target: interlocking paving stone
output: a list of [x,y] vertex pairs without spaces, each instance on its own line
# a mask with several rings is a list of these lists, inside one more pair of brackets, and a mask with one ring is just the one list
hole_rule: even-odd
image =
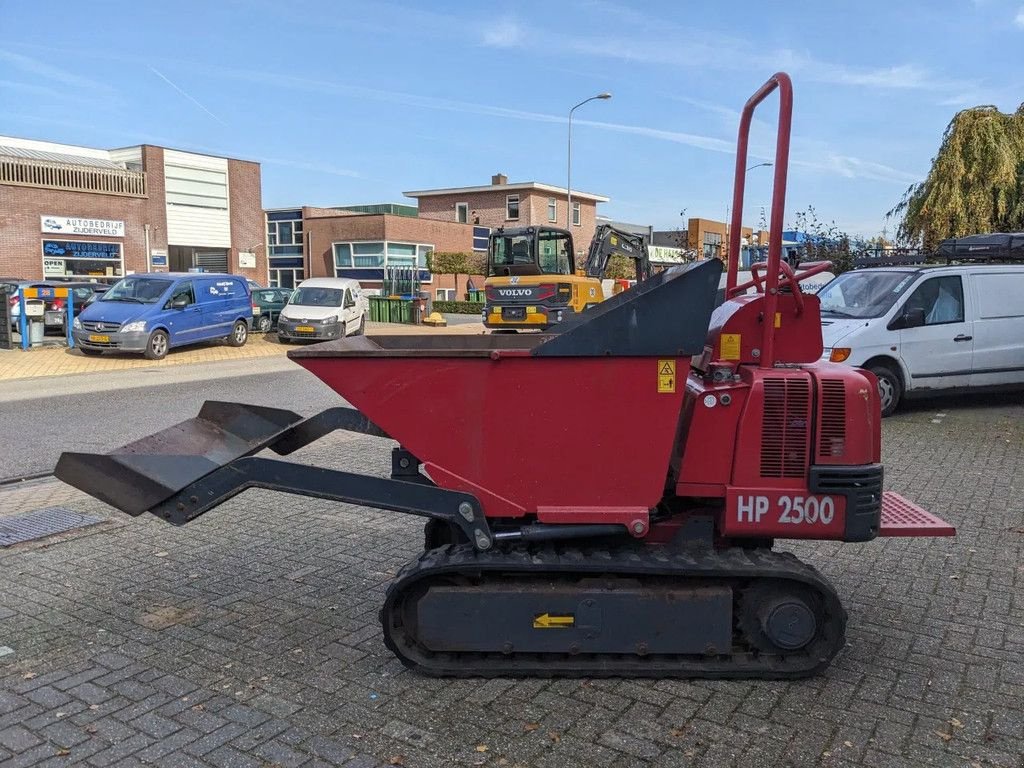
[[[360,508],[251,490],[181,529],[146,516],[130,520],[56,482],[44,486],[46,502],[116,523],[0,551],[2,643],[17,651],[0,659],[0,764],[11,765],[265,766],[269,764],[387,766],[395,758],[411,768],[484,765],[568,768],[572,766],[986,766],[1021,766],[1024,733],[1024,405],[1010,397],[955,401],[940,424],[931,423],[932,407],[922,403],[884,422],[886,485],[957,525],[957,539],[880,540],[863,544],[781,542],[833,582],[850,615],[846,648],[821,677],[795,682],[653,680],[435,680],[406,671],[383,647],[376,616],[389,580],[422,542],[422,521]],[[297,455],[300,461],[384,475],[390,465],[388,442],[349,436],[326,439]]]

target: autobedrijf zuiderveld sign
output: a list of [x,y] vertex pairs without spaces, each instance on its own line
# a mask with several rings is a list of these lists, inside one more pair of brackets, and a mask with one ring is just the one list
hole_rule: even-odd
[[98,235],[112,237],[124,237],[124,221],[82,217],[73,217],[50,215],[44,215],[40,217],[41,223],[41,232],[68,235]]

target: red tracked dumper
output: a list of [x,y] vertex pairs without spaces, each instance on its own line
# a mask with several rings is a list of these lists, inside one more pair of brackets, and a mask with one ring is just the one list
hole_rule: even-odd
[[[430,674],[461,676],[532,675],[757,677],[787,678],[812,674],[826,666],[844,644],[846,615],[833,588],[813,567],[772,548],[775,539],[822,539],[860,543],[881,536],[953,536],[952,527],[881,486],[879,397],[872,373],[819,361],[822,351],[818,299],[801,293],[793,272],[780,259],[792,95],[789,77],[780,72],[747,101],[740,124],[730,253],[738,254],[748,131],[754,107],[778,87],[780,108],[768,262],[747,285],[736,285],[736,259],[730,261],[725,303],[714,309],[722,264],[715,259],[665,271],[559,326],[557,334],[355,337],[295,350],[288,354],[356,406],[334,408],[305,420],[290,411],[208,401],[198,417],[105,454],[64,453],[56,476],[134,516],[149,511],[176,524],[184,524],[246,488],[260,487],[428,517],[423,553],[404,567],[389,588],[381,614],[385,643],[407,665]],[[376,477],[266,458],[264,447],[286,455],[337,428],[398,440],[389,477]]]

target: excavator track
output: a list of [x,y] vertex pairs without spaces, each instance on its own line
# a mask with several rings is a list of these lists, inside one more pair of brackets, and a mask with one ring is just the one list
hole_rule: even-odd
[[407,666],[429,675],[457,677],[536,676],[587,677],[680,677],[781,679],[807,677],[823,669],[844,645],[846,615],[833,588],[816,570],[790,554],[763,549],[690,550],[628,544],[615,547],[559,546],[548,544],[478,551],[466,543],[430,549],[404,567],[389,588],[381,614],[385,643]]

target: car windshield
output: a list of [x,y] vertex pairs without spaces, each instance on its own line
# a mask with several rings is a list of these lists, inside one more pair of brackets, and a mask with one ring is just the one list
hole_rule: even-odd
[[915,280],[916,273],[911,271],[850,271],[839,276],[825,286],[817,295],[821,302],[821,313],[834,316],[852,318],[868,318],[883,316],[907,290]]
[[266,303],[276,303],[280,301],[278,292],[270,290],[256,290],[253,295],[258,299],[256,300]]
[[162,279],[128,277],[119,281],[97,300],[102,301],[116,301],[147,304],[156,303],[174,281]]
[[288,302],[292,305],[305,306],[341,306],[343,294],[343,289],[320,287],[299,287],[292,295]]

